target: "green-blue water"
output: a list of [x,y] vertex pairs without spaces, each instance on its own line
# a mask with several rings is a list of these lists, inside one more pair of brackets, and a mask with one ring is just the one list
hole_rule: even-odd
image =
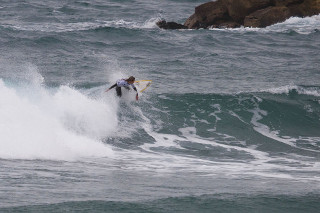
[[[182,22],[194,12],[194,7],[207,1],[190,1],[186,0],[154,2],[140,0],[122,1],[32,1],[2,1],[0,11],[0,212],[283,212],[317,212],[320,206],[320,16],[304,18],[291,18],[285,22],[262,29],[165,30],[157,29],[155,22],[162,18]],[[115,96],[115,91],[103,92],[117,80],[133,75],[138,79],[150,79],[154,82],[145,92],[141,93],[139,102],[133,101],[134,95],[127,94],[120,100]]]

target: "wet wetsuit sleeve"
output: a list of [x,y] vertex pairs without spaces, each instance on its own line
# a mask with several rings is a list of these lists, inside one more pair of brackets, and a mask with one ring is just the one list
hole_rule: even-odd
[[116,83],[109,88],[110,89],[111,89],[117,86],[117,83]]
[[131,84],[132,88],[137,92],[137,90],[135,86],[133,85],[135,84]]

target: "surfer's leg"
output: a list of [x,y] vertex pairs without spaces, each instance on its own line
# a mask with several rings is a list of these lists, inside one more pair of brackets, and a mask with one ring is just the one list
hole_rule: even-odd
[[123,96],[122,95],[121,87],[116,86],[118,87],[116,87],[117,96],[119,97]]

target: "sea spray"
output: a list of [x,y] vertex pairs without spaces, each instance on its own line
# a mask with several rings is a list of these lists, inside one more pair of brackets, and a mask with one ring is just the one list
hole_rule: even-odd
[[116,130],[117,124],[116,108],[112,106],[112,103],[106,103],[100,100],[94,100],[67,86],[62,86],[55,92],[48,91],[42,86],[39,91],[33,90],[33,94],[23,94],[19,93],[22,89],[8,88],[2,80],[0,82],[0,118],[1,116],[0,141],[1,146],[0,153],[0,158],[37,159],[54,159],[58,160],[75,159],[80,157],[99,156],[110,156],[112,152],[111,148],[102,143],[102,139],[106,137]]

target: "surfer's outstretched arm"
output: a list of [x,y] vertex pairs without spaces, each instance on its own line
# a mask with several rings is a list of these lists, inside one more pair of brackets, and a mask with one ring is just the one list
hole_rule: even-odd
[[113,85],[104,92],[107,92],[113,88],[117,86],[117,83],[116,83]]

